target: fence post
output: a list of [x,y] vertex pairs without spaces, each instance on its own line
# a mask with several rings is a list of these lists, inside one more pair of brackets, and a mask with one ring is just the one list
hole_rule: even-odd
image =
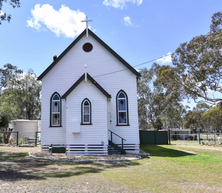
[[143,145],[143,131],[141,129],[139,132],[140,136],[139,134],[140,138],[140,145]]
[[18,145],[18,136],[19,132],[17,132],[17,147]]
[[39,131],[36,131],[35,138],[35,146],[37,146],[37,132]]
[[200,132],[198,133],[199,141],[199,145],[201,145],[200,140]]
[[111,143],[112,141],[112,131],[111,133]]
[[168,132],[169,144],[171,144],[171,140],[170,129],[168,129]]
[[216,135],[214,132],[214,144],[216,145],[215,135]]

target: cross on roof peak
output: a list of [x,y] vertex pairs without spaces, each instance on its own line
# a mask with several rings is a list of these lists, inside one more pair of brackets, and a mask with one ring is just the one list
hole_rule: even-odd
[[88,20],[88,17],[86,15],[86,19],[81,21],[82,22],[86,22],[86,35],[88,38],[88,22],[92,22],[94,20]]

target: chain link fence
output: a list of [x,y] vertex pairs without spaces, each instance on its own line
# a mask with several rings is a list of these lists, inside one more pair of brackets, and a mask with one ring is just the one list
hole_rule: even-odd
[[222,134],[220,133],[198,133],[194,134],[170,134],[170,144],[185,145],[217,145],[222,147]]
[[184,144],[191,145],[199,145],[199,135],[197,134],[170,134],[170,144],[176,144],[181,145],[179,144],[184,145]]
[[221,145],[222,139],[222,133],[200,133],[200,137],[199,144],[202,145],[217,145],[222,147],[222,143]]

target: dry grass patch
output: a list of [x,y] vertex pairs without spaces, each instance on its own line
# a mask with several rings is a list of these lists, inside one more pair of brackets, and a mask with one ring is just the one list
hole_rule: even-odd
[[[151,156],[143,156],[143,159],[135,161],[107,162],[88,162],[84,163],[72,162],[61,162],[46,160],[36,159],[26,156],[28,151],[24,148],[6,149],[8,148],[0,148],[0,192],[90,192],[178,192],[222,192],[222,160],[221,162],[222,151],[211,150],[200,147],[168,145],[169,146],[142,146],[143,150],[151,154]],[[37,148],[31,148],[31,151],[35,151],[40,150]]]

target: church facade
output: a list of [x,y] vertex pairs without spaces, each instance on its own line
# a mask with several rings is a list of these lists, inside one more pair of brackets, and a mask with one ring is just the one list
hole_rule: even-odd
[[137,95],[137,78],[141,75],[104,42],[94,33],[89,29],[85,29],[58,57],[54,57],[52,64],[37,78],[42,81],[42,97],[41,126],[41,139],[42,151],[48,151],[49,144],[53,144],[53,148],[58,150],[63,149],[69,155],[85,155],[108,154],[108,146],[117,146],[127,152],[135,153],[139,153],[139,137],[138,118]]

